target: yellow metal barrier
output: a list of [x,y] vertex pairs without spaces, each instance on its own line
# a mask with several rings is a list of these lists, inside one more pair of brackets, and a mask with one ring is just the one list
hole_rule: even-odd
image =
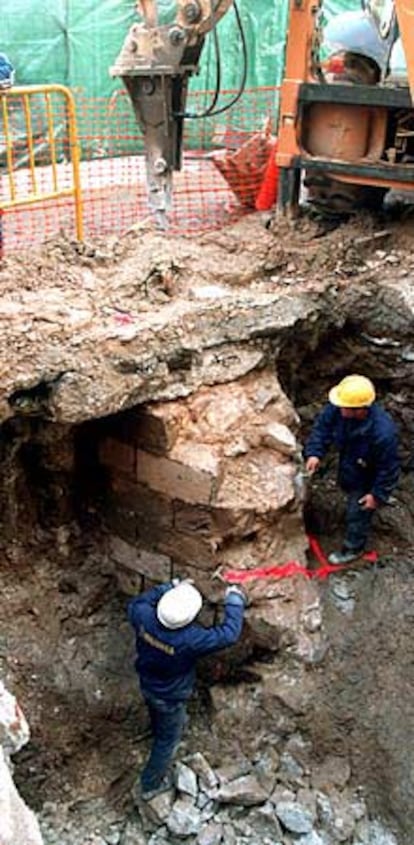
[[[72,93],[64,85],[42,85],[18,86],[0,91],[0,133],[3,137],[5,159],[7,196],[3,187],[0,199],[0,217],[5,211],[67,196],[74,197],[76,233],[78,239],[83,240],[83,217],[80,175],[80,149],[77,131],[75,103]],[[41,103],[44,113],[46,126],[42,130],[42,142],[47,144],[50,173],[49,183],[46,188],[39,186],[37,155],[34,130],[35,116],[32,102]],[[58,161],[56,116],[55,112],[54,95],[63,96],[64,110],[65,134],[64,140],[71,166],[70,186],[62,186]],[[13,115],[16,107],[21,109],[23,114],[24,140],[22,145],[21,137],[17,139],[13,126]],[[23,149],[28,176],[23,185],[17,177],[18,172],[17,165],[18,155],[22,156]]]

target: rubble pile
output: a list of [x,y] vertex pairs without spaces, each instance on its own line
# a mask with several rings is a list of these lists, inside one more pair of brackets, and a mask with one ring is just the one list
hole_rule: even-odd
[[[317,763],[312,749],[300,733],[294,733],[280,754],[269,740],[268,751],[254,759],[239,756],[213,769],[201,751],[187,756],[174,764],[173,787],[145,802],[140,797],[138,787],[134,791],[134,807],[124,818],[96,803],[95,832],[82,838],[82,845],[196,845],[269,845],[398,845],[397,837],[379,820],[370,818],[362,789],[350,785],[351,770],[347,758],[333,755]],[[57,831],[54,805],[50,803],[43,809],[42,826],[47,844],[78,845],[78,833],[70,819]]]
[[139,819],[129,821],[119,845],[174,845],[182,841],[194,845],[274,845],[367,845],[398,845],[394,835],[377,821],[369,819],[362,789],[351,789],[349,783],[351,772],[347,759],[340,757],[328,757],[319,765],[314,763],[315,756],[301,735],[296,734],[291,737],[281,755],[273,748],[256,760],[234,760],[213,770],[200,752],[177,764],[175,768],[175,788],[145,803],[137,797]]

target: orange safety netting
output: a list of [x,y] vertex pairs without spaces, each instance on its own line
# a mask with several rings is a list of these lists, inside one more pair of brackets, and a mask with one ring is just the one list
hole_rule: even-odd
[[[185,121],[183,170],[173,174],[173,207],[169,215],[170,232],[187,235],[222,226],[253,210],[274,145],[278,102],[278,88],[246,90],[237,105],[219,117]],[[81,149],[80,174],[85,238],[121,234],[150,215],[147,197],[143,143],[127,94],[121,89],[110,100],[88,99],[75,92],[78,133]],[[38,244],[63,232],[70,237],[75,237],[73,197],[60,197],[21,207],[5,209],[0,218],[1,235],[4,253]],[[15,105],[13,132],[13,175],[19,196],[30,196],[30,190],[24,122]],[[34,105],[33,128],[37,180],[46,193],[52,178],[51,156],[45,138],[45,116],[39,104],[39,114]],[[69,185],[72,177],[69,163],[68,136],[64,113],[60,114],[57,102],[57,164],[59,183]],[[4,152],[0,147],[0,209],[9,198],[9,182]],[[197,92],[189,96],[188,109],[192,112],[201,112],[211,100],[211,92]],[[236,92],[224,92],[228,99]],[[0,113],[0,138],[2,130]]]

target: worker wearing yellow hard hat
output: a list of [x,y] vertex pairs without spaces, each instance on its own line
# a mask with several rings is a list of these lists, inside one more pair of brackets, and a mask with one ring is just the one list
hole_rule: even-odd
[[376,396],[374,385],[367,377],[359,375],[349,375],[342,379],[340,383],[332,388],[329,392],[329,401],[334,405],[341,408],[365,408],[371,406],[375,400]]
[[335,446],[339,453],[338,483],[347,496],[346,528],[342,548],[330,554],[329,560],[332,564],[341,565],[358,558],[366,548],[373,514],[380,505],[385,504],[397,483],[399,474],[398,439],[396,427],[390,416],[376,401],[376,392],[373,382],[364,375],[352,374],[345,377],[328,392],[329,400],[316,419],[304,449],[307,470],[311,475],[318,470],[322,460],[331,446]]

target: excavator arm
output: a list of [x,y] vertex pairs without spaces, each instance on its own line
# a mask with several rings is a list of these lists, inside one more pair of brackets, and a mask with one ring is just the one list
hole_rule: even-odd
[[188,82],[191,75],[197,72],[199,59],[206,34],[213,28],[232,5],[234,0],[177,0],[175,19],[169,24],[159,24],[158,0],[137,0],[137,10],[144,20],[139,23],[134,23],[129,32],[119,55],[110,71],[111,75],[122,79],[131,100],[136,118],[142,130],[145,145],[149,201],[160,227],[166,228],[166,214],[171,205],[172,171],[181,169],[183,123],[186,113]]

